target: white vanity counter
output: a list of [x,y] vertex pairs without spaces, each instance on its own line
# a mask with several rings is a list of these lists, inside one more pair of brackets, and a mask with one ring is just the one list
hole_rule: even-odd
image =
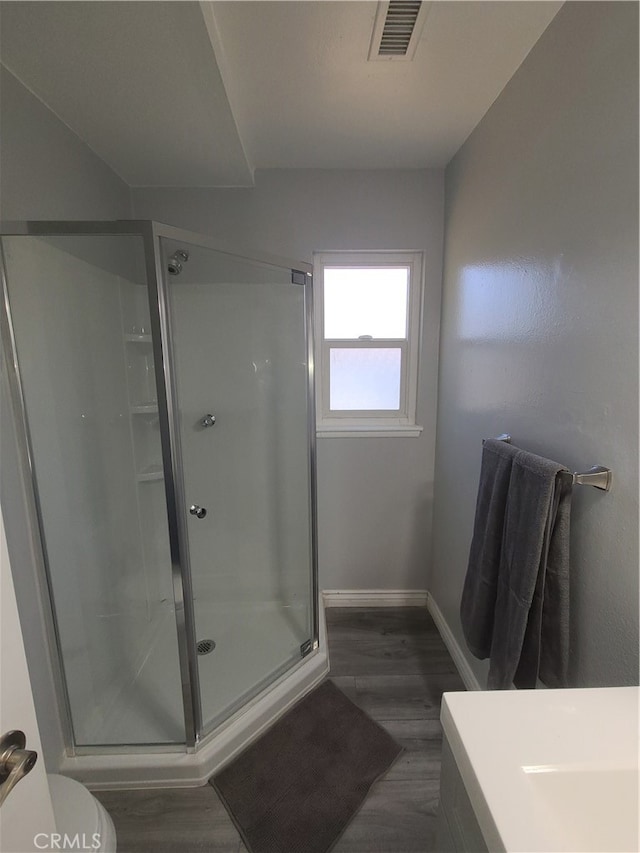
[[585,689],[501,691],[444,694],[441,715],[443,727],[487,847],[491,851],[546,851],[614,853],[639,850],[639,687]]

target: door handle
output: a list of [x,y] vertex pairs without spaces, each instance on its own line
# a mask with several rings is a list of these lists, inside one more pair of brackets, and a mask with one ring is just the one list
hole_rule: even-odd
[[206,508],[194,504],[190,507],[189,514],[195,515],[198,519],[202,519],[206,516],[207,512]]
[[26,743],[26,738],[23,732],[19,730],[11,730],[0,739],[0,806],[2,805],[15,785],[31,771],[36,763],[38,755],[35,751],[25,749]]

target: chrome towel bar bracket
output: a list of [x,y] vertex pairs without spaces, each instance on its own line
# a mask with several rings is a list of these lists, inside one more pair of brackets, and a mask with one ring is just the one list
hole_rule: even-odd
[[[611,469],[601,466],[594,466],[585,472],[563,472],[566,477],[571,477],[571,485],[588,485],[607,492],[611,489],[613,474]],[[496,437],[496,440],[505,442],[511,444],[512,440],[509,434],[504,433]]]
[[576,472],[572,473],[568,472],[567,476],[571,477],[572,485],[589,485],[604,491],[610,491],[612,480],[612,470],[602,466],[594,466],[587,471],[580,473]]

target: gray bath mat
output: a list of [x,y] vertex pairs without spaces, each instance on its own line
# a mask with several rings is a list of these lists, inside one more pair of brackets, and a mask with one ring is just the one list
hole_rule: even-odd
[[365,798],[371,786],[391,765],[403,750],[388,733],[348,699],[332,682],[326,681],[310,693],[263,735],[210,781],[224,803],[251,853],[326,853],[338,839]]

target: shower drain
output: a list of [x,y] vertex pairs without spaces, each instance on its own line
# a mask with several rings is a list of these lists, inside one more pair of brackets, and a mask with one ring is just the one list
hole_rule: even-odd
[[214,650],[216,645],[214,640],[210,639],[204,639],[197,642],[197,653],[200,655],[204,655],[208,654]]

